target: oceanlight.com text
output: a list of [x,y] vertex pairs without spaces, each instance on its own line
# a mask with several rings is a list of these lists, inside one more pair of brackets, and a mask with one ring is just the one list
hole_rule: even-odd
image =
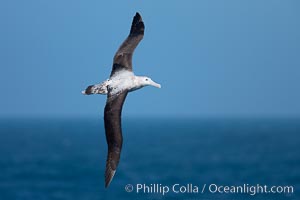
[[139,183],[134,185],[128,183],[125,187],[125,191],[134,193],[139,194],[157,194],[166,195],[170,193],[177,194],[202,194],[206,193],[217,194],[247,194],[252,196],[258,194],[294,194],[294,186],[271,186],[258,184],[252,185],[248,184],[234,185],[228,186],[230,185],[209,184],[205,184],[199,185],[190,183],[186,184],[182,184],[176,183],[169,185],[160,184],[156,183],[150,184],[143,183]]

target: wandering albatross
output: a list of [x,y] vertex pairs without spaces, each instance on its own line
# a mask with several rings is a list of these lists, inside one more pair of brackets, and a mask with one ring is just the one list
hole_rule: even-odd
[[91,85],[86,88],[82,93],[87,95],[94,94],[107,94],[107,99],[104,111],[104,120],[107,144],[108,144],[108,150],[105,175],[105,187],[108,187],[114,176],[120,159],[120,155],[122,147],[122,143],[121,114],[123,105],[128,92],[136,90],[149,85],[159,88],[161,87],[161,85],[152,81],[149,77],[141,76],[135,76],[132,70],[132,57],[135,49],[144,36],[144,32],[145,26],[139,13],[136,13],[133,19],[129,35],[119,48],[114,57],[112,69],[110,76],[110,78],[99,84]]

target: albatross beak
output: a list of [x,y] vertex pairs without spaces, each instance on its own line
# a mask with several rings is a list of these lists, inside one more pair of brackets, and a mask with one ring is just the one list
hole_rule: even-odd
[[158,88],[161,88],[161,85],[153,81],[149,84],[151,85]]

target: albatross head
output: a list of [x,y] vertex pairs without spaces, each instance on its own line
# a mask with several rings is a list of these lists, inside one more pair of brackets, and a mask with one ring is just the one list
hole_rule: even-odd
[[143,86],[153,86],[159,88],[161,88],[161,85],[155,82],[150,78],[145,76],[141,76],[143,77],[139,77],[139,83]]

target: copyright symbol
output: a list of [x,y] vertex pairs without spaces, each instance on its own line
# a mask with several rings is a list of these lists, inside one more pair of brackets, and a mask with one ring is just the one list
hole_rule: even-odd
[[133,185],[129,184],[128,183],[125,187],[125,191],[128,192],[132,192],[134,188]]

